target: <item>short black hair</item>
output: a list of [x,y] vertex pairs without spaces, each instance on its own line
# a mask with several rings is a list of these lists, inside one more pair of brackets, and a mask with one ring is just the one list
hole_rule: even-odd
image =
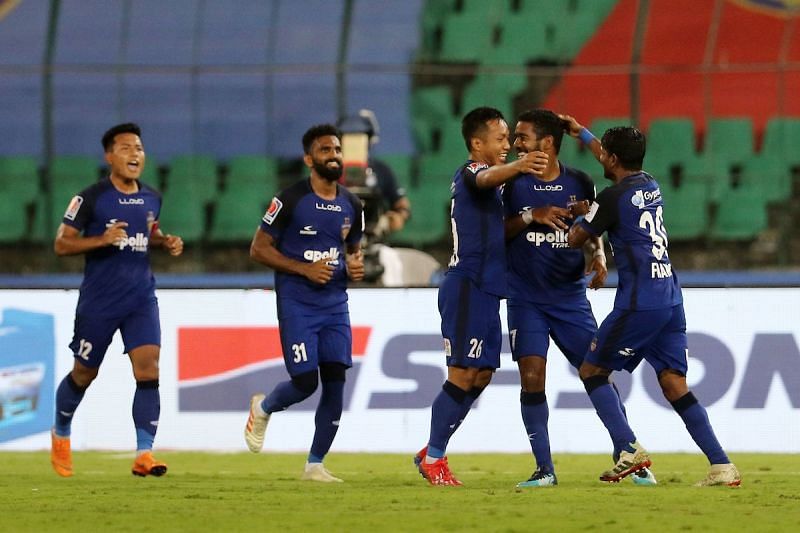
[[470,141],[474,137],[479,137],[485,134],[488,129],[488,122],[494,120],[505,120],[502,112],[495,108],[487,107],[478,107],[467,113],[462,120],[462,135],[468,151],[472,150]]
[[548,135],[553,137],[553,142],[557,154],[560,151],[566,122],[551,110],[543,109],[536,109],[526,111],[520,114],[518,118],[518,122],[526,122],[532,124],[536,136],[540,139]]
[[602,146],[608,153],[616,155],[622,167],[628,170],[641,170],[646,151],[646,139],[644,134],[637,128],[630,126],[619,126],[610,128],[603,134],[601,142]]
[[303,149],[305,154],[309,154],[313,143],[318,138],[331,135],[335,136],[341,140],[342,134],[340,130],[334,125],[326,123],[327,124],[320,124],[310,127],[304,134],[302,138]]
[[136,123],[122,123],[114,126],[104,133],[101,140],[104,151],[107,152],[111,151],[113,146],[115,137],[120,134],[131,133],[136,135],[141,138],[141,129]]

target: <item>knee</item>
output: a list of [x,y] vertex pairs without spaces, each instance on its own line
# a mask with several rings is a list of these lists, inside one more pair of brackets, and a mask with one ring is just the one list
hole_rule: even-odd
[[531,392],[544,390],[545,386],[545,382],[544,375],[534,370],[530,370],[521,372],[521,385],[523,390],[527,392]]
[[492,379],[493,375],[493,371],[489,369],[480,372],[476,375],[474,380],[472,384],[472,388],[483,390],[488,386]]
[[291,381],[294,386],[307,397],[314,393],[318,385],[318,375],[317,370],[312,370],[292,377]]
[[97,377],[99,369],[95,368],[87,367],[76,362],[73,369],[70,373],[71,378],[74,384],[80,388],[86,389],[94,380]]
[[677,371],[668,369],[660,372],[658,376],[658,380],[664,396],[669,402],[673,402],[686,395],[689,391],[685,376]]
[[159,379],[159,366],[160,350],[158,346],[152,345],[147,345],[130,351],[129,355],[132,363],[134,376],[137,381],[150,381]]
[[610,370],[588,363],[584,362],[579,368],[578,371],[580,379],[585,382],[586,380],[596,376],[599,376],[607,378],[610,374]]

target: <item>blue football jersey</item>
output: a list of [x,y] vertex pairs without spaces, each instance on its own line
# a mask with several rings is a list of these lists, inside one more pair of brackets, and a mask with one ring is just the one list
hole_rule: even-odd
[[276,271],[275,287],[279,301],[279,316],[285,316],[298,312],[292,303],[300,303],[305,308],[335,312],[347,312],[347,301],[346,244],[355,245],[361,241],[363,230],[362,204],[359,198],[342,186],[337,185],[337,197],[333,200],[322,199],[311,188],[310,179],[306,179],[287,188],[274,197],[261,223],[261,229],[274,238],[278,250],[288,258],[303,262],[314,262],[323,258],[330,258],[329,263],[336,267],[332,279],[324,285],[315,284],[303,276]]
[[650,174],[642,172],[625,178],[619,183],[607,188],[600,193],[581,224],[591,235],[599,235],[607,231],[618,271],[619,281],[615,302],[615,308],[634,310],[649,310],[675,306],[682,303],[681,289],[668,255],[668,235],[664,224],[662,195],[658,184]]
[[118,191],[108,177],[86,188],[73,198],[63,218],[63,223],[79,230],[87,237],[102,235],[114,222],[126,222],[127,239],[118,244],[99,248],[86,253],[84,276],[80,291],[77,313],[124,315],[154,295],[155,283],[149,260],[149,237],[159,217],[161,206],[161,196],[156,190],[140,182],[138,192],[129,194]]
[[[583,250],[569,248],[567,242],[567,231],[554,230],[548,226],[534,222],[507,243],[509,298],[520,299],[535,303],[555,303],[574,298],[585,299],[586,279],[584,275],[585,267]],[[551,205],[566,208],[572,203],[587,200],[591,203],[595,200],[595,189],[591,178],[583,172],[560,164],[561,174],[553,181],[544,181],[531,174],[521,175],[505,184],[503,198],[506,216],[510,217],[520,214],[525,210]],[[572,221],[566,220],[570,226]]]
[[454,251],[449,264],[449,272],[459,273],[468,277],[484,292],[505,298],[507,292],[503,208],[500,188],[478,189],[475,178],[479,172],[490,167],[485,163],[469,161],[456,171],[451,186],[451,221]]

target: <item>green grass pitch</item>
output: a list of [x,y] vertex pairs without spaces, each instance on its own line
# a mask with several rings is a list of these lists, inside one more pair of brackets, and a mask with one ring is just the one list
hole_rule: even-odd
[[705,475],[706,465],[703,456],[690,454],[653,454],[653,469],[660,483],[655,487],[635,487],[629,479],[611,486],[597,481],[598,474],[610,465],[609,457],[597,455],[555,455],[559,486],[553,488],[516,490],[515,483],[527,478],[533,468],[531,456],[502,454],[457,454],[449,457],[452,470],[465,484],[460,488],[427,486],[412,464],[412,454],[331,454],[325,464],[334,474],[345,479],[343,485],[299,481],[304,454],[230,454],[163,452],[156,455],[169,464],[169,473],[161,478],[138,478],[129,474],[133,455],[107,452],[78,452],[74,454],[75,476],[64,480],[52,473],[47,452],[4,452],[0,456],[0,532],[45,531],[93,533],[107,531],[321,531],[611,531],[800,531],[800,455],[736,454],[732,456],[744,478],[741,488],[698,488],[691,485]]

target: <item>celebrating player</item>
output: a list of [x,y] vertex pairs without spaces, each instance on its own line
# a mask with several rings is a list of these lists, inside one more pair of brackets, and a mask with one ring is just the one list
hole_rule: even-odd
[[644,135],[634,127],[617,127],[606,130],[600,142],[572,117],[563,116],[569,123],[569,132],[587,144],[603,167],[605,176],[615,184],[600,193],[583,220],[573,225],[568,234],[569,247],[580,248],[589,239],[607,231],[619,273],[619,283],[613,310],[603,322],[579,370],[580,377],[599,416],[608,430],[616,449],[621,449],[619,459],[611,470],[603,472],[600,480],[617,481],[650,465],[649,455],[638,442],[624,415],[618,395],[608,380],[612,370],[633,371],[643,358],[655,369],[664,396],[683,420],[690,435],[709,460],[711,466],[706,477],[697,484],[702,486],[719,485],[738,486],[741,481],[739,473],[721,447],[710,424],[706,411],[688,388],[686,379],[688,350],[682,292],[668,255],[668,236],[664,222],[664,207],[658,183],[642,169],[646,143]]
[[469,112],[462,120],[462,134],[469,152],[469,160],[456,171],[452,183],[451,220],[454,242],[454,251],[447,274],[439,290],[438,300],[448,368],[448,377],[432,405],[430,438],[427,446],[418,452],[414,459],[422,476],[433,485],[453,486],[462,484],[450,471],[445,453],[448,440],[466,416],[471,406],[491,380],[493,373],[500,365],[501,331],[498,302],[507,292],[503,213],[499,186],[520,173],[541,174],[547,163],[546,154],[531,151],[512,163],[505,163],[510,147],[508,126],[499,110],[482,106]]
[[132,365],[136,386],[133,402],[133,417],[137,441],[137,456],[132,467],[132,473],[139,476],[166,474],[167,465],[154,459],[151,452],[160,414],[159,365],[161,333],[154,278],[149,264],[149,249],[163,246],[173,257],[182,254],[183,244],[181,237],[163,234],[157,225],[162,201],[159,192],[139,181],[145,162],[140,129],[135,123],[113,126],[102,137],[105,159],[111,169],[109,177],[89,186],[72,199],[55,237],[54,250],[58,256],[86,254],[85,270],[77,307],[71,348],[75,359],[72,371],[61,381],[56,393],[56,415],[52,435],[51,463],[60,476],[72,476],[73,469],[70,442],[71,422],[86,390],[96,377],[114,333],[119,330]]
[[[595,189],[591,178],[583,172],[564,165],[558,158],[564,131],[564,122],[553,111],[538,109],[520,114],[516,127],[514,146],[520,156],[536,150],[546,153],[550,159],[542,176],[523,174],[506,184],[503,197],[506,214],[507,253],[509,265],[509,298],[507,304],[512,357],[518,363],[522,389],[520,395],[522,417],[537,465],[529,480],[518,483],[518,487],[556,486],[557,481],[550,451],[548,426],[549,410],[545,393],[546,360],[550,336],[574,368],[578,369],[598,328],[586,295],[584,251],[568,248],[566,236],[575,215],[584,214],[595,197]],[[595,290],[604,284],[607,274],[602,238],[590,237],[585,247],[591,260],[586,273],[595,273],[588,285]],[[632,478],[639,484],[655,484],[655,477],[645,468]]]
[[356,196],[337,183],[342,173],[341,134],[335,126],[324,124],[310,128],[303,136],[304,162],[310,170],[310,178],[299,182],[275,196],[251,242],[251,258],[275,270],[278,316],[284,361],[291,379],[277,385],[269,395],[256,394],[251,399],[249,416],[244,433],[248,448],[256,454],[261,450],[267,425],[272,413],[283,410],[311,395],[322,381],[322,392],[315,416],[315,432],[302,479],[325,482],[342,482],[323,466],[323,460],[330,448],[337,432],[342,411],[346,369],[352,366],[352,338],[346,292],[347,279],[360,280],[365,272],[360,244],[363,230],[362,203]]

